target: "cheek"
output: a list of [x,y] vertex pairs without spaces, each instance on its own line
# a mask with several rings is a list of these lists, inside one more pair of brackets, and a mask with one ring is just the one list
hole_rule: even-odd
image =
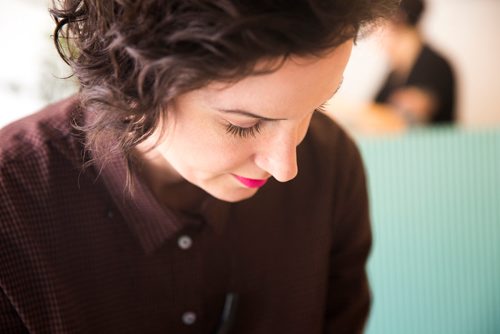
[[306,135],[312,118],[312,115],[309,115],[300,125],[298,131],[298,140],[297,145],[298,145],[302,142]]
[[248,163],[252,155],[249,149],[249,145],[240,140],[229,135],[218,129],[208,128],[205,127],[202,132],[199,128],[183,129],[175,139],[179,140],[182,139],[176,146],[176,154],[191,170],[195,170],[204,173],[217,173],[230,172],[242,165]]

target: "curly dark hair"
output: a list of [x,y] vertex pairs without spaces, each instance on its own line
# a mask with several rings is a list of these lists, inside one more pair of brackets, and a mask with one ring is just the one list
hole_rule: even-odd
[[255,64],[264,59],[283,60],[292,55],[302,56],[319,55],[356,36],[373,23],[394,13],[399,0],[167,0],[54,0],[51,13],[56,22],[54,38],[59,54],[71,66],[81,85],[80,93],[82,105],[93,114],[92,121],[85,125],[86,147],[95,160],[105,159],[111,151],[122,153],[129,157],[133,147],[150,135],[158,124],[161,115],[173,99],[183,93],[202,87],[212,81],[236,80],[255,73]]

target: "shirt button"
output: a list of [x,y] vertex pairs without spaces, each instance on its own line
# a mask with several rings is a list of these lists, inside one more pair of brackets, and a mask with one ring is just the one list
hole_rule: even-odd
[[178,238],[178,247],[184,250],[190,249],[193,243],[192,239],[188,236],[186,235],[184,235]]
[[182,316],[182,320],[185,325],[193,325],[196,321],[196,314],[193,312],[185,312]]

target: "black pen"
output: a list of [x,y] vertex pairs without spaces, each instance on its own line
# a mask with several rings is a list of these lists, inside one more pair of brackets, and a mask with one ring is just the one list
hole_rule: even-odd
[[236,313],[238,303],[239,295],[235,293],[227,293],[226,296],[222,313],[220,321],[215,334],[228,334],[233,325]]

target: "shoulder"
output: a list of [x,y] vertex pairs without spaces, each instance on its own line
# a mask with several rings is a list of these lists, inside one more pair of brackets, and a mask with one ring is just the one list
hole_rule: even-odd
[[73,97],[50,105],[38,112],[8,125],[0,130],[0,140],[2,144],[0,148],[0,197],[4,203],[0,203],[0,209],[5,209],[7,202],[16,201],[22,202],[27,199],[34,200],[42,200],[50,187],[51,182],[58,179],[62,170],[68,166],[77,167],[82,155],[78,139],[72,125],[78,111],[77,99]]
[[449,76],[453,75],[453,69],[448,59],[442,54],[429,45],[424,45],[423,47],[416,65],[416,67],[421,67],[420,71],[424,71],[430,75],[434,78],[439,78],[439,76]]
[[314,151],[315,157],[322,160],[325,165],[329,168],[336,167],[336,168],[351,164],[353,159],[358,161],[359,155],[358,149],[352,137],[338,124],[328,116],[320,112],[316,112],[312,118],[310,127],[304,143],[308,150]]
[[299,145],[297,152],[298,157],[299,173],[297,179],[297,183],[303,188],[313,192],[325,191],[330,194],[335,193],[343,193],[349,188],[349,184],[360,180],[364,180],[364,168],[359,150],[353,138],[339,125],[328,116],[323,113],[316,112],[311,121],[310,127],[307,135],[303,142]]
[[51,145],[63,149],[61,143],[65,142],[71,137],[74,132],[72,128],[72,122],[78,111],[78,101],[76,97],[72,97],[50,105],[31,115],[16,121],[0,129],[0,141],[2,144],[0,148],[0,167],[8,163],[28,158],[33,155],[44,155]]
[[78,98],[74,96],[67,99],[54,103],[31,115],[9,124],[0,130],[0,141],[2,144],[0,147],[0,169],[4,170],[7,166],[30,159],[35,156],[49,158],[53,151],[60,154],[71,155],[77,142],[77,134],[72,125],[80,115]]

